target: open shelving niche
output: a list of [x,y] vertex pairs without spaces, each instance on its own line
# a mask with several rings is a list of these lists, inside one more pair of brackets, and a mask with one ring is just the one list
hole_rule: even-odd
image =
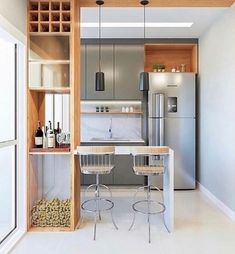
[[[92,100],[85,100],[81,101],[81,114],[84,115],[124,115],[128,116],[143,115],[142,102],[143,101],[135,100],[124,100],[120,101],[108,100],[103,100],[98,101]],[[99,112],[97,112],[96,111],[97,106],[99,108]],[[101,107],[102,109],[103,107],[103,112],[100,112]],[[106,108],[108,108],[108,112],[106,112]],[[128,110],[126,113],[126,108],[128,108]],[[130,108],[132,108],[132,111],[130,111]]]
[[[28,231],[66,231],[75,230],[80,218],[80,173],[78,161],[72,152],[80,143],[79,126],[80,95],[79,80],[79,29],[74,24],[79,22],[79,10],[78,1],[74,0],[58,0],[50,1],[40,0],[38,1],[32,0],[28,2],[28,88],[27,92],[28,100],[28,159],[27,182],[28,218],[27,216]],[[57,116],[52,119],[54,123],[58,117],[63,119],[70,133],[70,148],[40,149],[34,149],[34,135],[37,125],[39,119],[44,127],[48,118],[52,113]],[[48,27],[48,31],[41,31],[40,25]],[[59,31],[54,31],[51,27],[59,25]],[[69,31],[64,31],[63,26],[69,26]],[[34,25],[39,29],[33,30]],[[55,106],[55,102],[59,103],[59,106]]]
[[153,72],[153,64],[162,64],[166,66],[165,72],[171,72],[171,69],[175,67],[180,67],[181,64],[185,64],[186,70],[185,72],[189,72],[198,73],[198,45],[194,43],[175,43],[169,44],[166,43],[162,44],[145,44],[145,72]]

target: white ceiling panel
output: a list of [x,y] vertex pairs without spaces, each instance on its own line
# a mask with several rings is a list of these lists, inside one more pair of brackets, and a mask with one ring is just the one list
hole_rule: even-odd
[[[199,38],[207,28],[227,10],[227,8],[157,8],[150,7],[146,9],[146,22],[150,23],[157,22],[191,22],[193,23],[192,27],[182,28],[171,27],[165,28],[146,28],[146,38]],[[139,23],[143,22],[143,8],[114,8],[102,7],[102,22],[107,23]],[[143,28],[123,27],[106,27],[102,29],[102,38],[143,38]],[[81,8],[81,23],[98,23],[98,8]],[[98,27],[81,27],[81,38],[98,38]]]

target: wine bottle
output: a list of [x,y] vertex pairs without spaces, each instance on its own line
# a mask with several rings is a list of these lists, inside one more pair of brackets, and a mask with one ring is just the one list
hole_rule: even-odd
[[58,121],[57,124],[57,129],[54,130],[55,135],[55,139],[56,147],[59,147],[60,146],[57,140],[57,135],[61,133],[60,123]]
[[43,132],[41,128],[41,124],[39,120],[38,122],[38,127],[35,133],[35,147],[38,148],[43,148]]
[[57,123],[57,127],[56,131],[57,133],[61,133],[60,123],[58,121]]
[[49,129],[47,131],[47,147],[50,148],[54,148],[55,146],[55,137],[52,127],[51,121],[49,121]]

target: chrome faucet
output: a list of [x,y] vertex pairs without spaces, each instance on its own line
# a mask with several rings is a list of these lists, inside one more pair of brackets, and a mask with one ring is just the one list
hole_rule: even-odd
[[112,116],[110,119],[110,124],[108,132],[109,132],[109,138],[111,139],[113,137],[112,128]]

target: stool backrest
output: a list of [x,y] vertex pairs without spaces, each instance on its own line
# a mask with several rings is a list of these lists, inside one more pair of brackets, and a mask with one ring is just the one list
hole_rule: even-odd
[[169,154],[169,147],[154,147],[148,146],[150,147],[144,146],[140,146],[138,147],[134,147],[131,149],[131,153],[133,157],[133,167],[144,167],[144,168],[148,167],[159,166],[163,166],[163,168],[165,163],[164,160],[165,156]]
[[80,165],[81,171],[94,171],[90,169],[96,168],[96,170],[102,170],[102,168],[105,172],[107,170],[111,170],[114,166],[114,157],[115,147],[109,146],[81,146],[77,148],[78,153],[80,157]]

